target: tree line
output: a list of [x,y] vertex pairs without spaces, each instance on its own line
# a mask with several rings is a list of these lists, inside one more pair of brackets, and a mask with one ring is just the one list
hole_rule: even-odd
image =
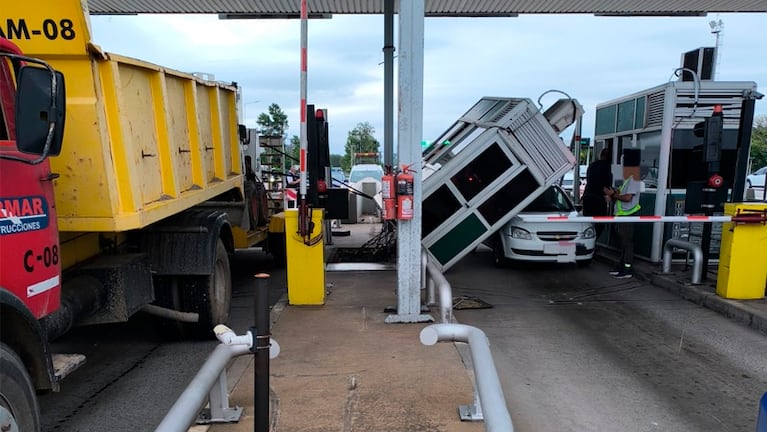
[[[375,128],[368,122],[360,122],[348,134],[343,155],[335,154],[330,155],[331,166],[341,167],[347,174],[353,164],[362,161],[370,161],[369,157],[361,160],[359,153],[372,154],[380,154],[380,143],[374,138]],[[258,131],[260,135],[279,136],[287,139],[287,133],[289,124],[287,116],[278,104],[273,103],[268,107],[267,112],[259,114],[256,122],[259,127]],[[292,135],[286,144],[286,152],[288,156],[286,163],[286,170],[291,165],[297,164],[300,150],[300,136]]]

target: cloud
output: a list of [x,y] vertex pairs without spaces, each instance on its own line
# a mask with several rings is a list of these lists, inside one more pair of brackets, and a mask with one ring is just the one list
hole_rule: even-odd
[[[683,52],[702,46],[714,46],[715,40],[707,22],[722,18],[724,31],[720,36],[721,47],[718,80],[748,80],[767,85],[767,61],[761,55],[767,35],[767,14],[720,14],[706,17],[596,17],[588,15],[525,15],[515,18],[427,18],[425,24],[423,139],[435,139],[482,96],[527,97],[535,102],[544,91],[557,88],[580,100],[585,108],[583,136],[592,135],[595,105],[602,102],[659,85],[670,80]],[[257,115],[276,102],[289,116],[289,135],[299,135],[299,20],[220,20],[211,15],[92,17],[93,40],[107,50],[181,70],[213,73],[218,80],[235,81],[243,88],[246,125],[254,126]],[[336,16],[332,19],[309,21],[308,64],[308,102],[329,110],[331,153],[342,153],[348,132],[361,122],[368,122],[376,129],[376,138],[383,144],[383,16]],[[757,115],[767,114],[767,101],[757,101]],[[552,104],[557,96],[549,94],[541,103]],[[395,46],[398,42],[395,18]]]

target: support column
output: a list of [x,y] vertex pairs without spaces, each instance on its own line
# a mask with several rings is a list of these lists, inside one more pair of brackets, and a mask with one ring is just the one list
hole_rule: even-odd
[[384,55],[384,160],[384,165],[389,166],[393,166],[393,136],[394,132],[393,123],[393,55],[395,50],[393,38],[394,30],[394,0],[384,0],[384,45],[383,49]]
[[424,0],[399,1],[399,20],[398,141],[398,156],[400,164],[412,164],[414,170],[414,206],[413,219],[409,221],[399,221],[397,230],[398,294],[397,314],[387,316],[385,323],[399,323],[432,322],[434,318],[427,314],[421,314],[421,281],[421,250],[422,190],[421,151],[423,108],[424,10]]

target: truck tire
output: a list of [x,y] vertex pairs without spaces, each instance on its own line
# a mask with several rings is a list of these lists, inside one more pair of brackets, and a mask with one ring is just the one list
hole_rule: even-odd
[[198,323],[184,323],[184,332],[188,336],[194,338],[210,338],[214,336],[213,329],[215,325],[227,323],[229,319],[232,293],[230,265],[227,252],[223,242],[219,238],[217,242],[213,268],[215,269],[211,275],[178,277],[179,290],[181,295],[180,301],[183,305],[179,310],[199,313],[199,319]]
[[[29,375],[20,358],[6,344],[0,343],[0,418],[3,422],[3,427],[7,424],[6,420],[10,419],[11,425],[10,430],[17,430],[21,432],[40,432],[40,415],[34,388]],[[17,429],[13,428],[14,424]]]

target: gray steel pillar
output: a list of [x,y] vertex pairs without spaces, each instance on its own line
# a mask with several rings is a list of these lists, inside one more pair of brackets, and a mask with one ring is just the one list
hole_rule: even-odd
[[[675,115],[676,101],[676,89],[674,83],[665,87],[663,116],[661,130],[661,138],[659,160],[659,164],[654,215],[661,216],[665,216],[668,190],[667,186],[669,177],[671,149],[671,145]],[[653,225],[650,261],[656,263],[660,261],[663,239],[664,223],[655,223]]]
[[384,45],[383,49],[384,55],[384,165],[389,166],[393,165],[393,93],[393,55],[395,50],[393,37],[394,31],[394,0],[384,0]]
[[433,316],[421,313],[421,281],[421,222],[422,216],[421,205],[422,201],[421,148],[423,110],[424,0],[413,0],[399,3],[399,34],[398,127],[398,158],[400,164],[411,164],[415,170],[414,177],[414,212],[412,221],[398,221],[398,256],[398,297],[397,314],[387,316],[385,322],[394,323],[433,322]]

